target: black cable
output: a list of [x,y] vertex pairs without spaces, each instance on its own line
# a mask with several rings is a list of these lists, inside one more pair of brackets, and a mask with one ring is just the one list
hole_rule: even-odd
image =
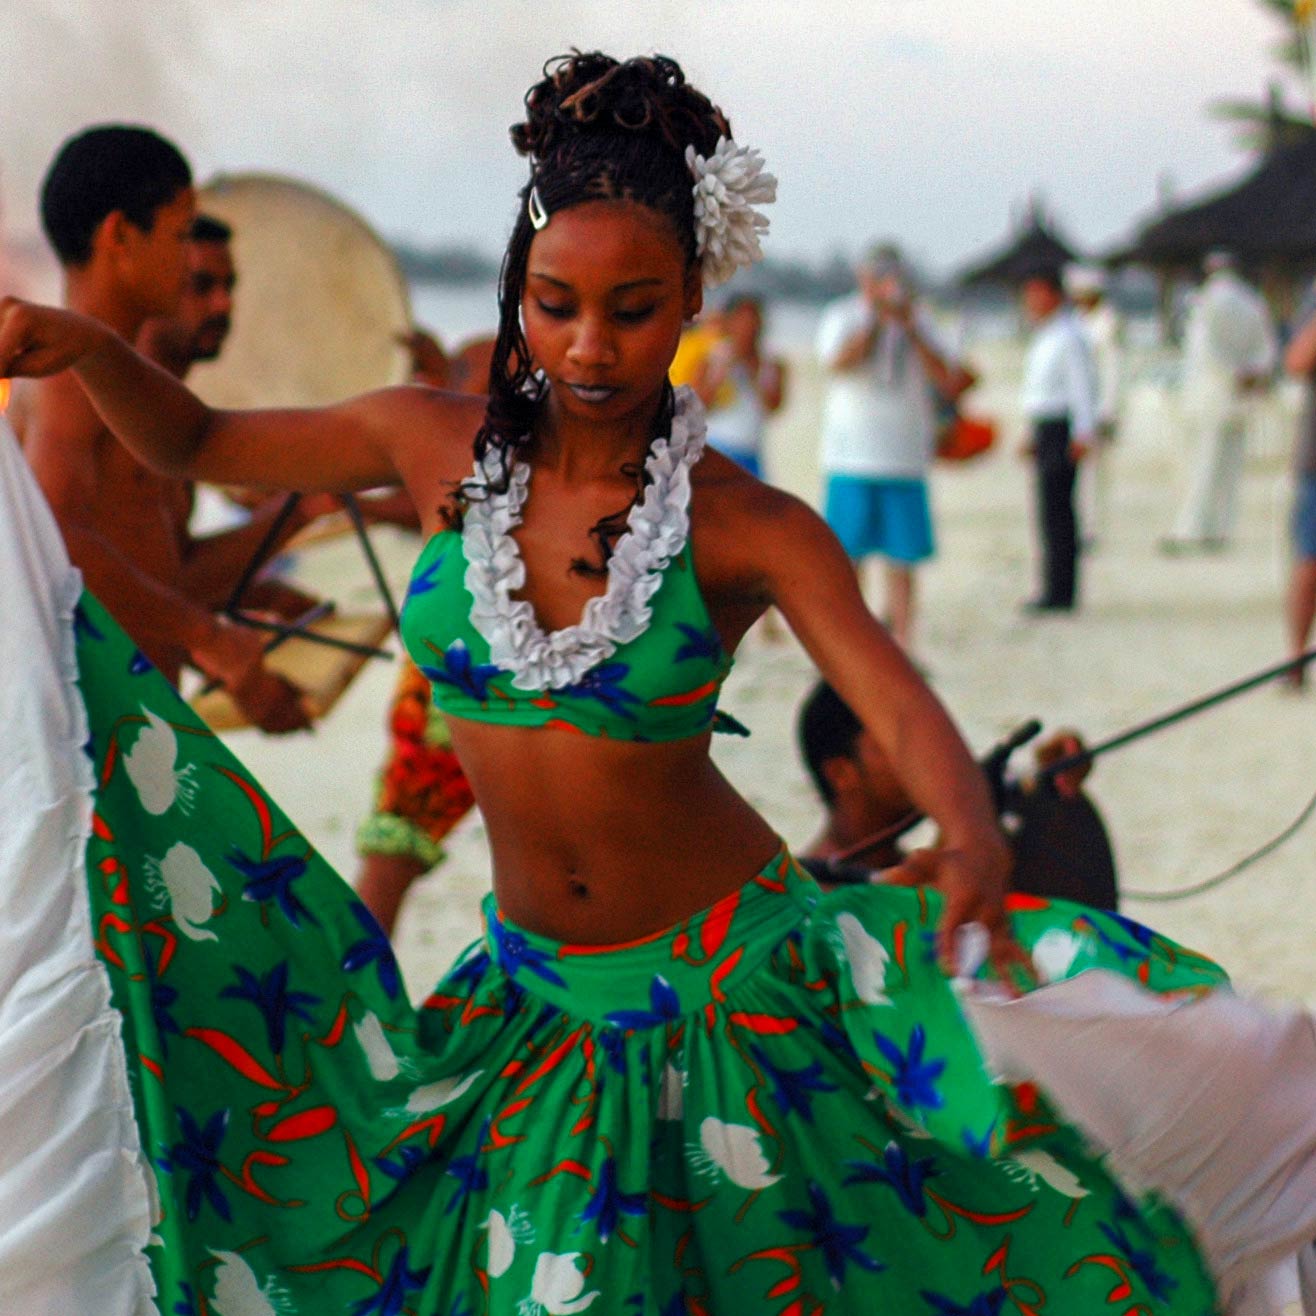
[[1316,812],[1316,794],[1313,794],[1293,821],[1268,841],[1226,869],[1211,877],[1185,887],[1166,891],[1140,891],[1120,889],[1120,898],[1154,902],[1169,902],[1197,895],[1220,886],[1239,875],[1287,842]]

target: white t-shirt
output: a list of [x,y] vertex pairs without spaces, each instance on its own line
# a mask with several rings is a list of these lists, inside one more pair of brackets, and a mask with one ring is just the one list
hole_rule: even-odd
[[731,399],[724,405],[713,404],[707,411],[708,439],[717,449],[741,457],[758,457],[762,444],[766,413],[757,384],[744,364],[737,362],[729,369],[725,387],[729,388]]
[[[830,368],[846,342],[872,325],[875,313],[862,295],[856,294],[831,304],[823,311],[816,342],[818,356],[830,375],[823,413],[821,466],[824,472],[876,478],[924,478],[932,459],[935,436],[935,418],[931,386],[915,348],[902,328],[891,323],[879,332],[875,348],[866,361],[847,371],[836,371]],[[947,356],[925,314],[915,312],[918,334],[938,356]]]
[[1098,382],[1090,343],[1075,309],[1062,305],[1036,328],[1026,353],[1020,399],[1021,409],[1031,421],[1068,419],[1075,439],[1091,441],[1098,417]]

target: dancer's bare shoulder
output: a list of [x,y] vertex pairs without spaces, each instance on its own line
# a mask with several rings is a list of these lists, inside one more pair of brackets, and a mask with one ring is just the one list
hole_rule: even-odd
[[692,544],[703,588],[719,592],[726,589],[760,599],[765,604],[772,601],[771,582],[783,568],[799,559],[835,547],[835,539],[819,516],[799,497],[755,478],[723,454],[709,450],[694,469],[692,484]]
[[725,645],[732,650],[748,628],[772,605],[792,608],[818,585],[836,574],[842,584],[853,582],[853,573],[827,525],[805,502],[794,495],[756,479],[724,455],[709,450],[696,466],[692,480],[691,543],[701,590]]
[[388,403],[398,429],[391,446],[399,475],[420,509],[441,506],[454,484],[472,474],[474,437],[484,421],[487,398],[419,385],[410,385],[387,391]]

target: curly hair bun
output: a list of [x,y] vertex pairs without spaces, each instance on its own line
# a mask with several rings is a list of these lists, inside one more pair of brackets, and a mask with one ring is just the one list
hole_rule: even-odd
[[583,134],[642,135],[663,141],[681,156],[690,144],[702,155],[712,154],[719,137],[732,137],[728,119],[708,98],[687,83],[679,63],[665,56],[639,57],[620,62],[600,52],[572,52],[546,62],[543,77],[525,96],[527,119],[511,128],[511,138],[518,152],[542,161],[556,154],[565,145]]

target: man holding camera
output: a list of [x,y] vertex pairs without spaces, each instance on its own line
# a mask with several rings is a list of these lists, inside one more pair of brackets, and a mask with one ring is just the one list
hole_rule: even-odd
[[935,448],[936,423],[933,390],[953,403],[975,380],[940,341],[928,316],[916,305],[907,271],[897,248],[886,243],[872,249],[857,269],[857,292],[826,307],[819,328],[816,350],[829,377],[823,420],[822,468],[826,482],[825,517],[859,570],[867,557],[881,555],[887,562],[886,621],[895,639],[908,651],[912,636],[915,566],[931,557],[935,547],[926,479]]

